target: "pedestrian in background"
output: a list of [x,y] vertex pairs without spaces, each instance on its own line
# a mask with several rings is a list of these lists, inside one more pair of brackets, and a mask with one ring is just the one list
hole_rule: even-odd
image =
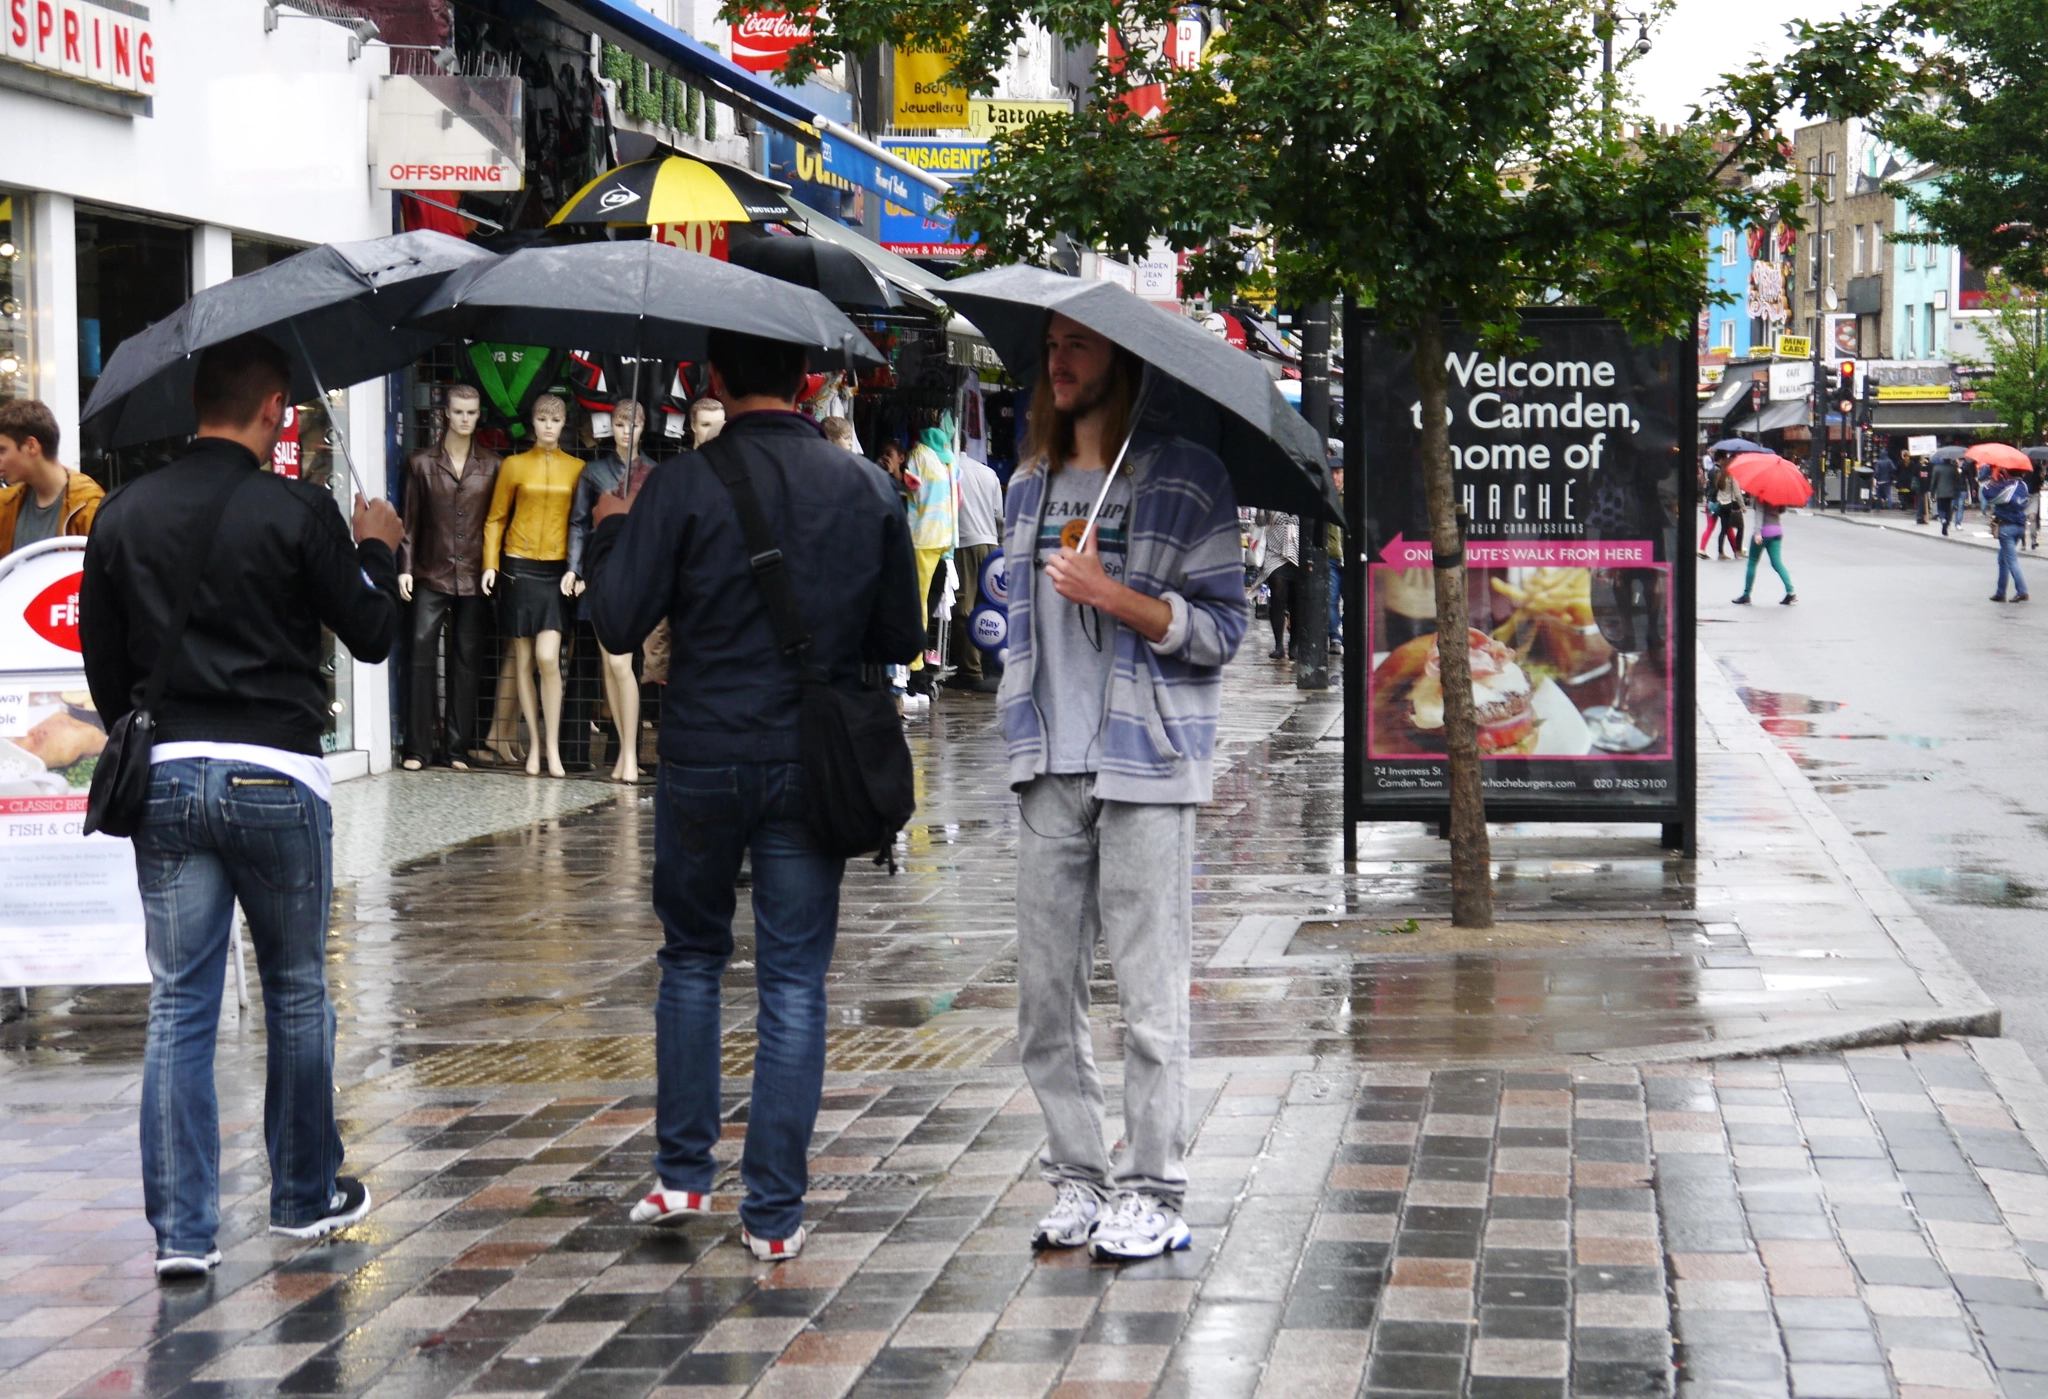
[[1874,464],[1873,471],[1875,499],[1879,507],[1888,510],[1892,507],[1894,483],[1898,470],[1897,464],[1889,453],[1888,449],[1882,449]]
[[[1328,567],[1328,604],[1329,608],[1328,645],[1331,655],[1341,655],[1343,650],[1342,593],[1344,547],[1344,531],[1342,525],[1330,524],[1326,526],[1325,542]],[[1338,459],[1331,469],[1332,481],[1338,495],[1341,509],[1344,490],[1344,472],[1340,446]]]
[[[835,943],[845,860],[825,855],[812,834],[798,724],[805,667],[821,669],[836,687],[857,685],[865,664],[905,663],[922,650],[924,634],[907,515],[893,487],[870,463],[831,445],[795,405],[808,369],[803,347],[728,331],[712,331],[707,349],[713,392],[726,407],[726,427],[695,454],[651,474],[637,497],[600,496],[584,558],[590,581],[584,602],[603,648],[628,654],[664,619],[671,621],[672,663],[661,716],[652,903],[665,931],[656,1011],[658,1184],[629,1214],[634,1223],[666,1225],[707,1212],[719,1164],[722,977],[734,948],[732,926],[741,861],[751,854],[758,1040],[740,1172],[747,1192],[739,1208],[743,1244],[764,1263],[797,1257],[803,1246],[807,1161],[825,1070],[826,976]],[[776,553],[811,637],[800,659],[780,647],[731,492],[715,468],[738,466],[751,481],[776,541]]]
[[[1141,364],[1100,335],[1057,313],[1049,321],[1023,452],[1007,498],[1010,652],[1000,693],[1011,784],[1020,796],[1017,878],[1019,1050],[1048,1132],[1040,1166],[1057,1197],[1032,1234],[1034,1248],[1088,1247],[1098,1259],[1140,1259],[1187,1247],[1191,1236],[1181,1212],[1187,1180],[1192,894],[1196,804],[1208,801],[1223,672],[1249,625],[1235,495],[1219,458],[1184,439],[1133,427]],[[1113,965],[1124,1027],[1122,1151],[1114,1162],[1105,1144],[1103,1091],[1090,1040],[1090,979],[1099,942]],[[1106,471],[1129,434],[1128,456],[1113,482]],[[1093,532],[1087,524],[1098,497],[1104,500]]]
[[[400,607],[395,554],[403,526],[387,502],[356,500],[352,536],[325,488],[268,471],[293,380],[289,358],[269,340],[246,334],[200,354],[192,392],[198,436],[183,457],[108,496],[87,547],[79,597],[83,660],[95,706],[109,728],[141,702],[159,665],[168,668],[155,718],[147,812],[133,840],[152,981],[139,1116],[145,1212],[159,1242],[155,1271],[162,1280],[202,1276],[218,1265],[220,1136],[213,1059],[235,902],[246,914],[262,981],[267,1063],[264,1116],[272,1232],[301,1240],[322,1237],[363,1218],[372,1202],[360,1180],[339,1174],[344,1150],[332,1102],[335,1014],[325,973],[332,877],[330,783],[321,741],[328,714],[322,626],[364,665],[384,662],[398,634]],[[192,578],[191,549],[205,542],[187,624],[174,652],[161,649]]]
[[52,410],[38,400],[13,400],[0,404],[0,483],[0,553],[10,553],[34,542],[63,535],[88,536],[104,492],[92,478],[63,466],[58,460],[59,430]]
[[1998,570],[1995,591],[1990,600],[2005,603],[2009,575],[2013,591],[2012,602],[2029,601],[2029,594],[2018,564],[2018,550],[2026,528],[2030,492],[2023,473],[2001,468],[1993,471],[1985,488],[1985,501],[1996,531],[1998,554]]
[[1739,605],[1749,605],[1760,558],[1767,554],[1773,568],[1786,590],[1780,605],[1790,605],[1798,601],[1792,580],[1782,560],[1782,510],[1759,499],[1757,503],[1758,525],[1750,544],[1743,593],[1732,601]]
[[1717,547],[1717,557],[1722,558],[1742,558],[1744,550],[1745,515],[1744,493],[1724,464],[1717,470],[1713,496],[1717,507],[1720,531]]
[[1260,511],[1257,518],[1265,539],[1264,559],[1259,581],[1268,588],[1268,617],[1274,641],[1270,659],[1292,658],[1298,629],[1300,537],[1298,517],[1280,512]]
[[980,649],[974,644],[970,627],[971,614],[982,601],[981,573],[991,551],[999,542],[1003,507],[1002,483],[993,470],[984,463],[962,451],[956,459],[959,500],[959,545],[954,554],[959,587],[951,620],[950,652],[957,670],[947,686],[989,694],[996,686],[983,675]]
[[1950,458],[1939,458],[1933,463],[1930,487],[1943,536],[1948,536],[1952,522],[1959,527],[1962,514],[1957,500],[1963,488],[1963,474],[1956,461]]

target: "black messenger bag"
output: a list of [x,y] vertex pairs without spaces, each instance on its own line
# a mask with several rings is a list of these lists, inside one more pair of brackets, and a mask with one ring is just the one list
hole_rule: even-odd
[[812,836],[828,856],[841,859],[870,854],[894,871],[894,839],[916,811],[912,759],[892,694],[886,689],[847,689],[832,684],[824,669],[809,662],[810,637],[801,622],[780,551],[745,463],[722,455],[707,459],[731,496],[780,651],[800,668],[802,682],[799,733]]

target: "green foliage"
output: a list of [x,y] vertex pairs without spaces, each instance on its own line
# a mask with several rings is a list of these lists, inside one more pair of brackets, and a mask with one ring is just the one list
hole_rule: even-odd
[[[959,222],[982,237],[986,261],[1045,260],[1060,233],[1131,257],[1158,238],[1193,254],[1192,283],[1222,295],[1266,278],[1290,302],[1343,293],[1374,306],[1399,330],[1443,311],[1512,339],[1519,307],[1554,299],[1601,306],[1645,336],[1686,332],[1704,293],[1704,223],[1797,222],[1797,210],[1751,182],[1787,169],[1774,121],[1782,109],[1833,110],[1842,94],[1873,103],[1897,78],[1883,42],[1851,22],[1795,26],[1802,47],[1792,63],[1737,74],[1694,125],[1674,133],[1626,130],[1612,84],[1598,77],[1598,10],[1591,0],[1225,0],[1207,64],[1188,70],[1160,69],[1141,40],[1121,72],[1098,60],[1095,97],[1073,116],[1047,115],[997,138],[978,187],[951,197]],[[1094,43],[1110,24],[1131,37],[1170,22],[1175,6],[1158,0],[836,0],[792,59],[786,80],[833,55],[883,45],[953,45],[955,80],[985,92],[1027,19],[1075,43]],[[1157,119],[1138,120],[1118,100],[1131,86],[1164,80],[1170,105]]]
[[1932,190],[1893,189],[1924,224],[1924,231],[1894,240],[1958,246],[1978,267],[1996,267],[2017,287],[2048,292],[2048,0],[1916,0],[1867,12],[1864,25],[1917,33],[1928,40],[1910,86],[1884,109],[1880,133],[1919,161],[1938,164],[1943,172]]
[[694,130],[698,101],[696,92],[671,73],[653,69],[619,46],[605,44],[600,59],[600,74],[617,85],[619,107],[625,115],[679,129]]
[[2028,446],[2048,442],[2048,296],[2014,287],[2007,278],[1991,276],[1985,303],[1996,315],[1983,325],[1991,374],[1977,383],[1978,403],[1993,410],[2006,426],[2001,434]]

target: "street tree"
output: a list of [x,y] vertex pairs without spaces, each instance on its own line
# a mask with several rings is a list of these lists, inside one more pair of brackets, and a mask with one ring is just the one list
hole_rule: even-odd
[[2015,441],[2028,445],[2048,444],[2048,333],[2048,294],[2017,288],[2002,274],[1993,273],[1988,280],[1986,304],[1995,314],[1981,326],[1986,345],[1984,364],[1992,372],[1977,382],[1978,403],[1991,409]]
[[[1049,260],[1062,235],[1135,259],[1158,238],[1191,255],[1191,285],[1221,295],[1259,277],[1286,303],[1301,305],[1340,295],[1375,308],[1382,327],[1413,347],[1424,428],[1421,455],[1433,550],[1437,634],[1462,638],[1470,617],[1447,434],[1446,323],[1465,325],[1502,353],[1523,345],[1518,314],[1531,304],[1565,302],[1602,308],[1646,339],[1691,331],[1705,290],[1703,217],[1732,227],[1798,217],[1770,186],[1788,160],[1775,126],[1781,111],[1874,110],[1897,77],[1882,40],[1849,23],[1794,26],[1798,50],[1787,62],[1734,74],[1690,126],[1668,132],[1631,122],[1616,76],[1601,74],[1597,54],[1615,19],[1589,0],[1224,0],[1204,7],[1219,24],[1199,63],[1177,66],[1157,41],[1181,8],[1171,0],[831,0],[784,72],[792,81],[829,59],[886,45],[951,51],[955,82],[984,94],[1029,24],[1099,52],[1092,90],[1071,114],[1042,116],[996,139],[975,185],[953,195],[952,206],[988,261]],[[1455,924],[1491,926],[1490,862],[1467,648],[1442,645]],[[1157,83],[1164,107],[1132,95]]]
[[1919,217],[1920,229],[1893,240],[1956,246],[1979,268],[1996,268],[2017,289],[2048,293],[2048,88],[2048,0],[1907,0],[1867,11],[1857,22],[1863,28],[1892,34],[1913,51],[1912,77],[1881,110],[1880,133],[1919,162],[1938,165],[1941,173],[1922,189],[1898,185],[1889,190]]

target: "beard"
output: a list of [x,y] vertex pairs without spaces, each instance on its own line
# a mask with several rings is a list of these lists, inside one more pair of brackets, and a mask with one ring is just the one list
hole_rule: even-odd
[[[1058,410],[1066,416],[1075,419],[1086,417],[1103,406],[1111,396],[1114,386],[1114,368],[1106,370],[1093,380],[1079,381],[1074,386],[1072,403]],[[1057,407],[1057,386],[1055,392],[1055,404]]]

